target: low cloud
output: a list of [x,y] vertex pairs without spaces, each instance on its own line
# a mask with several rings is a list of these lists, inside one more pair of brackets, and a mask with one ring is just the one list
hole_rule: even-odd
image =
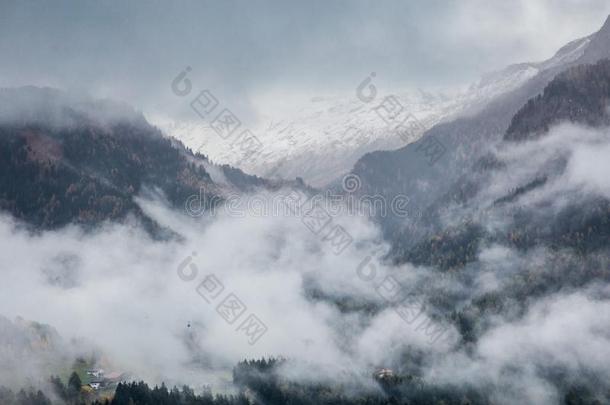
[[[295,361],[283,366],[284,377],[306,381],[361,381],[363,387],[371,385],[371,371],[380,366],[421,377],[427,384],[473,386],[490,393],[499,403],[511,403],[515,397],[526,403],[554,404],[563,394],[564,384],[576,383],[583,372],[606,378],[610,373],[607,363],[610,335],[609,298],[603,261],[607,252],[596,253],[585,259],[568,250],[549,250],[541,246],[524,252],[498,243],[479,247],[477,259],[449,276],[427,266],[391,266],[382,260],[389,249],[377,227],[365,217],[332,217],[333,224],[343,226],[353,242],[338,254],[322,233],[313,233],[298,216],[235,216],[223,209],[213,216],[191,217],[166,206],[161,200],[137,199],[144,211],[162,225],[171,227],[181,238],[157,242],[133,225],[108,224],[88,233],[75,226],[32,234],[5,216],[0,223],[0,235],[6,255],[0,267],[5,281],[0,286],[0,307],[5,317],[19,317],[51,324],[66,341],[85,338],[87,350],[102,353],[114,367],[151,382],[190,384],[196,387],[204,380],[218,390],[231,390],[231,369],[240,359],[281,355]],[[492,187],[476,199],[484,207],[560,159],[564,160],[562,173],[531,194],[524,193],[515,204],[529,205],[559,195],[571,195],[564,203],[577,201],[578,189],[602,194],[605,184],[602,176],[583,176],[585,165],[603,151],[605,132],[562,125],[546,139],[510,147],[497,153],[507,166],[492,176]],[[245,306],[242,317],[229,323],[216,308],[231,293]],[[252,314],[268,329],[253,344],[240,325]],[[409,323],[390,296],[397,291],[419,306],[407,308],[416,319]],[[223,287],[218,296],[204,298],[202,283],[212,274]],[[445,330],[440,339],[430,339],[438,328]],[[273,198],[273,194],[263,193],[255,198]],[[496,298],[499,305],[487,305]]]

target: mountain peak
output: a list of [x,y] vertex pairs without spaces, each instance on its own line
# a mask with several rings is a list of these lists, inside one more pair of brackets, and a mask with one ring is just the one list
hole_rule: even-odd
[[610,15],[609,15],[606,20],[604,24],[600,30],[600,31],[598,32],[603,33],[601,32],[610,33]]
[[585,63],[592,64],[602,59],[610,58],[610,16],[608,16],[602,27],[594,34],[588,37],[590,41],[586,48],[583,57],[577,61],[581,64]]

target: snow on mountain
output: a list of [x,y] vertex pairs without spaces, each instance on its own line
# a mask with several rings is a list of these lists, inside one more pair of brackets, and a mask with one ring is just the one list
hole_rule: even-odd
[[[454,116],[462,110],[468,97],[451,97],[417,91],[398,93],[396,97],[409,117],[405,122],[411,123],[416,119],[420,124],[409,138],[401,139],[394,128],[386,123],[380,116],[377,109],[385,96],[378,96],[375,101],[367,104],[355,97],[315,97],[292,113],[265,118],[260,125],[249,128],[261,142],[260,155],[244,161],[244,152],[228,139],[219,137],[207,121],[194,122],[154,121],[165,133],[177,138],[187,146],[208,156],[212,162],[234,165],[249,173],[267,177],[280,177],[286,179],[301,177],[307,182],[315,186],[322,186],[348,172],[359,157],[370,151],[394,149],[419,138],[424,130],[449,117]],[[480,93],[488,89],[476,89]]]
[[[370,102],[363,101],[356,93],[350,96],[336,96],[314,97],[286,112],[262,115],[258,125],[249,128],[261,142],[260,153],[249,159],[245,159],[244,151],[229,139],[220,138],[207,121],[183,122],[156,120],[152,121],[169,135],[177,138],[189,147],[207,155],[211,161],[238,167],[246,172],[265,177],[280,177],[286,179],[301,177],[312,186],[323,186],[338,178],[349,171],[360,157],[371,151],[395,149],[417,140],[428,129],[440,122],[475,112],[497,97],[516,89],[541,71],[569,63],[581,57],[591,40],[587,37],[572,42],[563,47],[551,58],[542,62],[511,65],[504,69],[484,75],[480,80],[464,90],[449,95],[440,93],[434,94],[419,90],[400,91],[393,94],[379,94]],[[388,96],[395,96],[406,119],[405,123],[412,129],[407,138],[382,118],[380,106]]]
[[[399,148],[404,143],[375,111],[384,97],[378,97],[378,101],[366,104],[354,97],[316,97],[289,114],[263,118],[261,125],[249,128],[258,138],[262,144],[258,158],[242,161],[245,153],[228,140],[222,139],[210,126],[208,122],[180,123],[168,121],[154,123],[168,134],[179,139],[186,145],[205,154],[214,162],[231,164],[254,174],[292,179],[299,176],[309,183],[317,186],[326,184],[341,175],[348,172],[360,156],[372,150]],[[427,128],[455,111],[455,100],[419,92],[397,95],[403,108],[415,117]],[[421,136],[421,129],[414,136]]]

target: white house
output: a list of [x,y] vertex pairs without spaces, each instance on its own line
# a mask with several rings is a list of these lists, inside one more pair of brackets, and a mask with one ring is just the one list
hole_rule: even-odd
[[92,389],[97,390],[101,387],[101,383],[99,382],[93,382],[89,383],[89,385]]
[[381,368],[376,370],[373,374],[374,378],[383,380],[394,376],[394,374],[393,370],[386,368]]

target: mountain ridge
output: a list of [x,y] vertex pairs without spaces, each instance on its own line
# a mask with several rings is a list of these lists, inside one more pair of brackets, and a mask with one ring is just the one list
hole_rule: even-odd
[[16,218],[37,227],[56,228],[72,223],[91,226],[106,220],[123,221],[134,215],[152,234],[167,235],[139,207],[133,199],[147,188],[159,189],[174,207],[182,208],[191,195],[202,195],[202,209],[208,208],[222,201],[229,192],[246,192],[252,188],[270,186],[266,180],[244,174],[234,167],[213,165],[205,156],[193,153],[175,140],[165,137],[161,131],[148,124],[142,114],[121,103],[80,98],[56,89],[29,87],[0,90],[0,209],[10,212]]
[[[539,72],[517,88],[494,99],[476,114],[436,125],[425,132],[419,140],[402,148],[392,151],[371,153],[363,156],[356,164],[351,173],[359,177],[362,185],[360,193],[374,195],[379,194],[390,200],[400,194],[409,196],[411,209],[424,212],[456,185],[460,178],[467,176],[472,172],[472,167],[496,145],[502,141],[514,115],[533,97],[541,93],[550,81],[559,73],[573,66],[589,62],[591,58],[601,59],[610,57],[610,39],[605,49],[600,52],[599,47],[589,50],[590,44],[606,40],[609,29],[607,24],[591,36],[572,41],[556,54],[564,63],[550,63],[550,67]],[[411,221],[407,219],[393,218],[380,219],[389,240],[409,238]],[[444,153],[432,162],[430,158],[425,152],[430,146],[441,144]],[[576,53],[565,60],[566,51]]]

